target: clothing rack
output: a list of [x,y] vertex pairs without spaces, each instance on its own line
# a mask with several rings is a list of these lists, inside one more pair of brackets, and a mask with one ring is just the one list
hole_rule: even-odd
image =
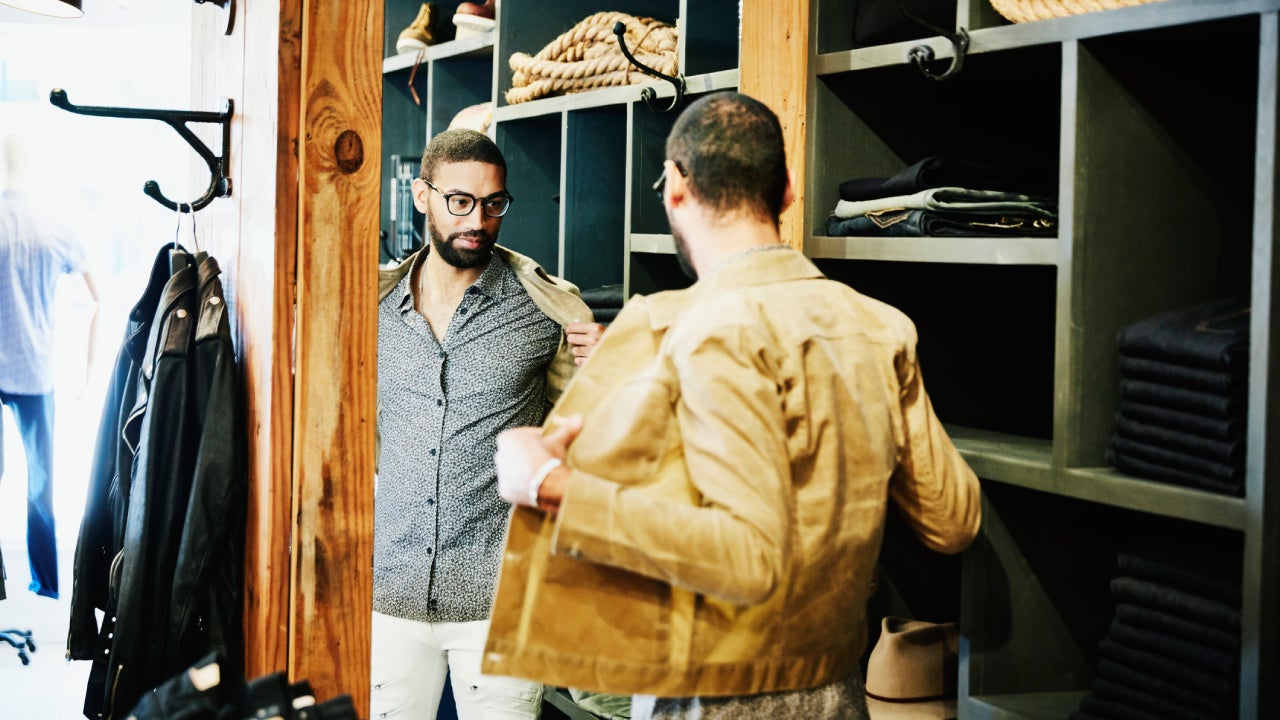
[[[201,210],[218,197],[227,197],[231,195],[231,180],[228,173],[230,149],[230,123],[233,113],[233,101],[227,98],[225,108],[222,112],[204,111],[168,110],[78,105],[71,103],[64,89],[53,89],[50,95],[50,101],[53,105],[77,114],[128,119],[150,119],[164,122],[174,129],[200,156],[206,163],[211,175],[209,186],[201,197],[189,203],[177,203],[166,198],[156,181],[150,180],[145,183],[143,192],[170,210],[189,213]],[[190,122],[215,123],[221,125],[222,145],[222,155],[215,155],[208,147],[188,126]]]

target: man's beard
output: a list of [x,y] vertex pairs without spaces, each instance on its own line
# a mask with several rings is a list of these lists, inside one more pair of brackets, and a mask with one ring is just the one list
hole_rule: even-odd
[[693,267],[687,242],[683,233],[668,211],[668,219],[675,244],[676,257],[679,265],[683,273],[690,279],[695,281],[698,279],[696,271]]
[[[427,225],[433,251],[449,265],[459,269],[467,269],[485,266],[491,257],[493,246],[496,242],[497,232],[491,235],[483,229],[453,234],[446,241],[432,220],[428,217]],[[475,238],[482,242],[481,247],[474,249],[462,249],[456,246],[454,241],[462,237]]]

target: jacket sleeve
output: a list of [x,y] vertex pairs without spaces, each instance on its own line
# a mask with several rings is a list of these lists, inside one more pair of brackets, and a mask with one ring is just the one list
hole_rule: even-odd
[[965,549],[977,534],[981,519],[980,487],[978,479],[956,448],[935,414],[924,386],[915,347],[913,330],[910,341],[898,357],[903,436],[900,462],[890,482],[889,493],[909,524],[927,547],[939,552],[951,554]]

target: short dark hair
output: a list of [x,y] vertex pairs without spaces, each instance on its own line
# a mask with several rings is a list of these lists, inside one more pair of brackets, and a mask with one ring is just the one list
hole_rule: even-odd
[[721,212],[745,211],[762,219],[777,223],[782,210],[788,181],[785,150],[780,122],[775,114],[761,102],[741,93],[725,91],[704,96],[688,106],[677,119],[667,139],[666,157],[678,163],[687,176],[691,193],[702,203]]
[[501,167],[505,174],[506,166],[504,157],[496,143],[485,134],[471,129],[459,128],[444,131],[434,136],[427,145],[423,153],[420,169],[421,178],[429,181],[433,179],[436,168],[439,164],[473,161],[485,163]]

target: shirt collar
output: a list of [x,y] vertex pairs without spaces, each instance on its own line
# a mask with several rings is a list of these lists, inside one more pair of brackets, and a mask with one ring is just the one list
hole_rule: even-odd
[[[506,262],[496,250],[491,254],[491,259],[479,278],[468,288],[467,292],[480,294],[490,299],[500,298],[508,288],[507,284],[510,273]],[[414,267],[404,274],[397,286],[395,292],[400,294],[399,307],[402,311],[413,307],[411,285],[421,265],[425,263],[431,247],[427,246],[422,252],[418,253],[414,261]]]

